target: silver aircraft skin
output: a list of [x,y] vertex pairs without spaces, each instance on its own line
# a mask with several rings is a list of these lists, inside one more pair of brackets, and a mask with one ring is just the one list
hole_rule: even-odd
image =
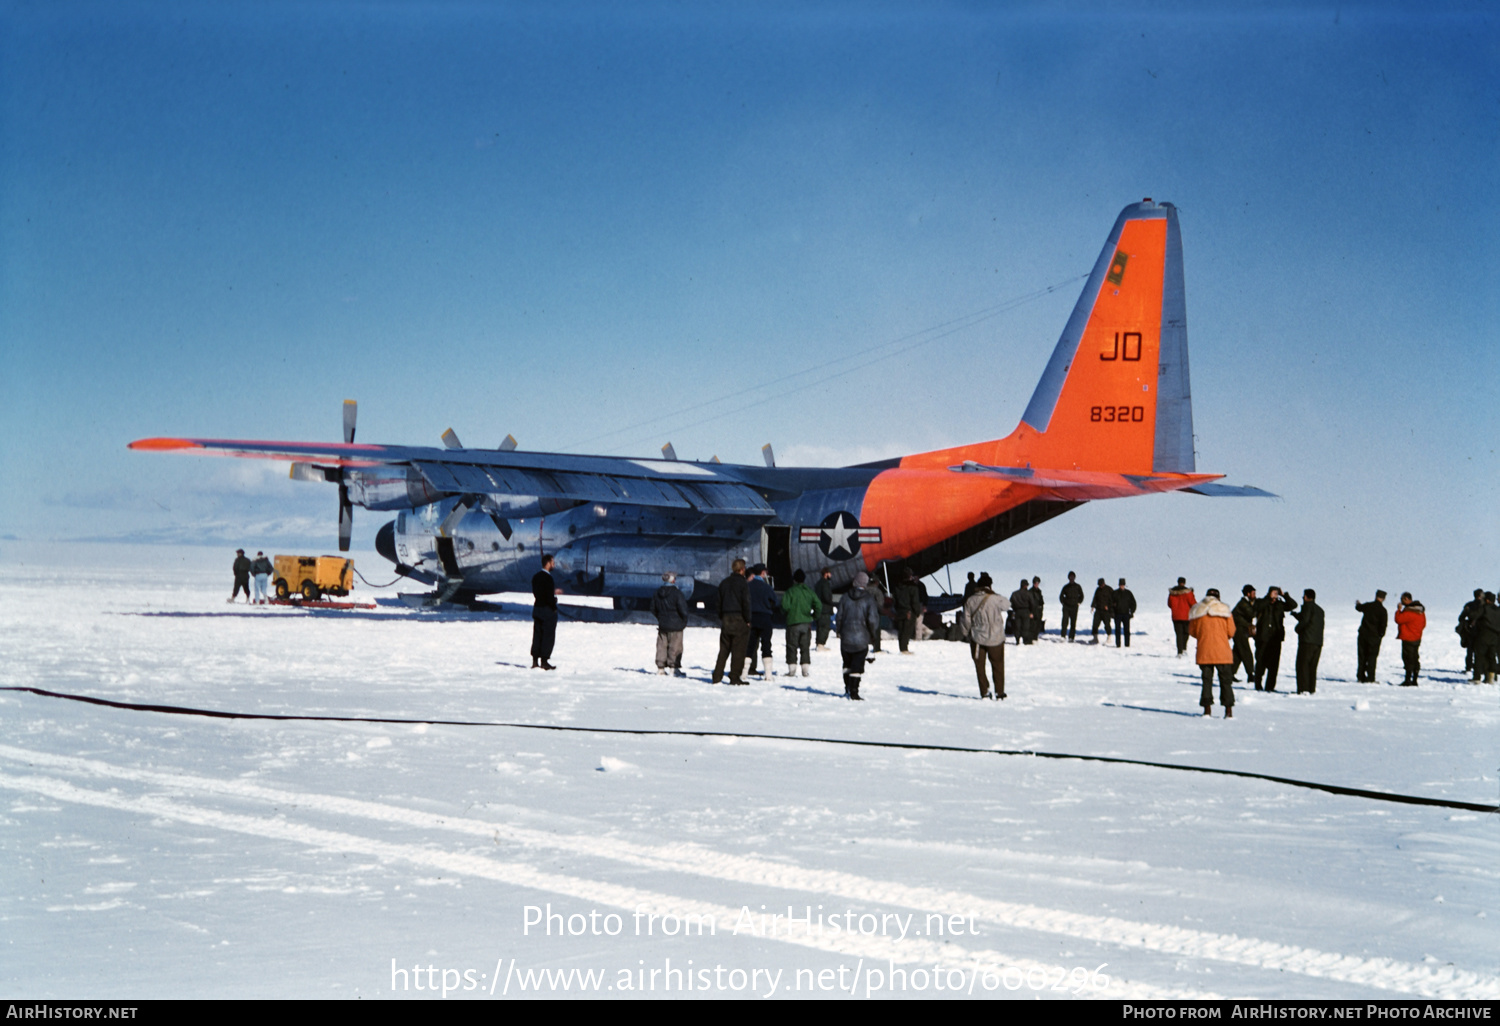
[[777,468],[767,445],[764,467],[677,460],[669,444],[658,459],[523,452],[510,437],[497,449],[464,448],[450,429],[441,448],[355,443],[355,403],[345,402],[342,444],[155,437],[131,443],[131,448],[292,461],[292,478],[338,484],[340,549],[349,549],[354,506],[398,514],[377,532],[376,548],[401,574],[434,587],[434,600],[469,601],[482,594],[527,591],[545,553],[555,558],[554,579],[566,593],[613,596],[622,607],[641,603],[656,592],[668,570],[691,601],[705,602],[736,559],[766,563],[778,588],[789,586],[793,572],[830,570],[840,591],[861,571],[931,573],[1088,501],[1181,490],[1219,496],[1266,496],[1260,489],[1217,484],[1218,475],[1195,472],[1181,243],[1175,206],[1148,200],[1127,206],[1116,221],[1019,425],[1006,437],[849,468]]

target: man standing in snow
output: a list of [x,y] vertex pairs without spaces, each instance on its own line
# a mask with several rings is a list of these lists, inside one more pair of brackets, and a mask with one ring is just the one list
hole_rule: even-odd
[[1111,623],[1113,612],[1113,592],[1106,583],[1105,578],[1100,577],[1091,604],[1093,615],[1092,644],[1098,644],[1099,626],[1103,623],[1107,639],[1112,630]]
[[971,651],[975,665],[981,699],[990,698],[990,693],[985,666],[987,660],[994,678],[995,698],[1002,701],[1006,696],[1004,665],[1005,635],[1005,620],[1010,604],[1004,597],[993,593],[987,574],[980,578],[974,594],[965,602],[963,608],[971,642]]
[[747,683],[742,677],[749,631],[749,600],[748,585],[745,579],[746,562],[737,557],[732,563],[731,574],[720,582],[717,591],[718,614],[721,622],[720,651],[711,678],[712,683],[718,684],[723,676],[726,660],[730,660],[730,677],[728,683],[732,685],[743,685]]
[[1242,598],[1234,607],[1232,613],[1235,627],[1234,642],[1234,660],[1231,672],[1231,678],[1236,676],[1240,667],[1244,667],[1247,680],[1253,681],[1256,690],[1261,690],[1261,685],[1256,672],[1256,663],[1250,643],[1255,634],[1256,590],[1253,585],[1247,584],[1242,588]]
[[774,589],[766,577],[767,568],[762,564],[757,564],[750,568],[748,586],[750,615],[749,620],[750,627],[748,641],[749,675],[763,678],[773,673],[771,666],[773,657],[772,638],[774,623],[774,614],[778,604]]
[[1279,660],[1282,643],[1285,637],[1284,614],[1296,609],[1296,601],[1283,593],[1279,587],[1273,586],[1268,589],[1268,595],[1257,603],[1255,628],[1256,644],[1255,658],[1256,670],[1255,683],[1259,690],[1274,691],[1279,667]]
[[880,614],[873,591],[868,590],[870,578],[863,570],[855,575],[852,587],[845,595],[839,607],[837,620],[847,697],[853,700],[861,700],[859,689],[870,645],[880,634]]
[[1297,620],[1298,647],[1296,657],[1297,692],[1301,694],[1315,694],[1317,670],[1324,638],[1324,612],[1315,602],[1315,590],[1310,588],[1304,590],[1304,597],[1301,609],[1292,613]]
[[1376,666],[1379,649],[1388,626],[1388,613],[1382,602],[1387,594],[1382,590],[1376,590],[1374,601],[1366,603],[1355,602],[1355,610],[1363,615],[1357,637],[1357,682],[1375,682]]
[[228,601],[233,603],[242,590],[245,594],[247,603],[251,602],[251,594],[249,581],[252,567],[251,561],[246,557],[243,549],[238,549],[236,558],[232,564],[233,578],[233,589],[231,597]]
[[1115,632],[1116,648],[1120,647],[1122,636],[1125,647],[1130,647],[1130,622],[1137,608],[1137,604],[1132,592],[1127,589],[1125,579],[1121,578],[1113,594],[1113,610],[1115,622]]
[[254,585],[254,604],[266,604],[267,600],[269,577],[273,569],[272,563],[262,552],[258,551],[257,557],[253,562],[251,568]]
[[1497,605],[1495,592],[1482,592],[1482,606],[1472,618],[1472,635],[1471,648],[1474,658],[1472,672],[1473,682],[1493,683],[1500,668],[1500,614],[1500,609]]
[[1082,587],[1076,582],[1076,573],[1069,571],[1068,582],[1061,591],[1059,598],[1062,609],[1062,619],[1059,636],[1065,635],[1068,641],[1075,641],[1078,610],[1085,597]]
[[1179,658],[1185,653],[1189,638],[1188,623],[1191,610],[1197,601],[1193,591],[1187,584],[1185,577],[1178,577],[1176,586],[1169,589],[1168,602],[1177,644],[1177,654]]
[[1235,626],[1230,609],[1221,601],[1218,589],[1210,588],[1206,593],[1205,599],[1194,606],[1189,613],[1189,633],[1197,642],[1196,661],[1200,668],[1202,677],[1200,701],[1204,716],[1211,715],[1213,677],[1217,671],[1220,688],[1220,702],[1225,712],[1225,719],[1231,718],[1234,701],[1231,679],[1232,658],[1230,640],[1235,634]]
[[551,572],[554,562],[553,555],[542,555],[541,568],[532,578],[533,598],[533,638],[531,650],[533,669],[554,670],[549,660],[554,648],[558,615],[557,595],[562,591],[556,587]]
[[655,657],[658,675],[667,675],[669,667],[676,676],[686,676],[681,669],[684,633],[688,617],[687,603],[677,586],[675,573],[669,571],[662,575],[663,584],[653,596],[651,610],[658,621],[658,632]]
[[826,650],[828,637],[831,631],[833,613],[835,602],[831,578],[831,570],[825,567],[821,572],[819,580],[813,589],[820,603],[820,608],[815,617],[816,633],[816,646],[818,650]]
[[1475,667],[1474,626],[1484,607],[1484,589],[1475,589],[1472,601],[1465,604],[1461,611],[1456,630],[1462,646],[1466,650],[1465,663],[1465,671],[1472,671]]
[[809,676],[811,631],[814,619],[822,615],[823,609],[822,601],[805,583],[805,573],[801,568],[793,573],[793,584],[782,597],[781,604],[786,624],[785,637],[786,645],[787,677],[794,676],[800,655],[801,676]]
[[923,610],[921,589],[910,567],[902,569],[899,582],[893,590],[893,617],[897,630],[899,651],[903,654],[911,654],[909,646],[916,633],[917,625]]
[[1039,637],[1044,628],[1044,596],[1040,586],[1041,582],[1040,577],[1033,577],[1031,588],[1032,609],[1031,614],[1031,630],[1028,643],[1033,642]]
[[1398,637],[1401,642],[1405,676],[1402,686],[1417,686],[1420,667],[1419,649],[1426,622],[1424,606],[1408,592],[1402,595],[1393,619],[1398,629]]
[[1032,600],[1029,582],[1022,577],[1019,587],[1010,597],[1010,603],[1012,619],[1012,631],[1018,644],[1031,644],[1031,632]]

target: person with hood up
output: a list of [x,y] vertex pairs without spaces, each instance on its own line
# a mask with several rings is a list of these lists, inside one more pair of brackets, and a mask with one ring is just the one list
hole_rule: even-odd
[[1200,702],[1205,717],[1211,715],[1213,678],[1216,670],[1220,686],[1220,702],[1224,709],[1224,719],[1231,718],[1234,702],[1231,670],[1233,659],[1231,640],[1235,634],[1235,624],[1230,608],[1221,601],[1218,589],[1209,588],[1204,599],[1189,611],[1189,633],[1197,641],[1196,660],[1202,675]]
[[1418,686],[1418,677],[1420,669],[1419,649],[1426,622],[1424,606],[1408,592],[1402,594],[1396,611],[1392,618],[1398,629],[1398,638],[1402,644],[1402,656],[1405,669],[1405,678],[1401,686]]
[[869,589],[870,576],[862,571],[855,575],[852,586],[845,595],[838,609],[837,626],[844,669],[843,674],[847,697],[853,700],[861,700],[859,689],[870,646],[880,635],[880,613],[874,592]]
[[658,631],[655,659],[658,674],[666,675],[670,669],[677,676],[686,676],[681,668],[684,633],[688,618],[688,607],[682,592],[675,584],[676,574],[670,571],[662,574],[662,585],[653,596],[651,610],[658,621]]
[[1184,655],[1189,641],[1188,622],[1191,609],[1197,602],[1193,589],[1187,586],[1185,577],[1178,577],[1176,586],[1169,589],[1168,602],[1176,638],[1178,658]]
[[964,604],[964,614],[968,629],[981,699],[990,698],[990,692],[985,666],[987,659],[994,679],[994,696],[998,701],[1006,698],[1004,664],[1006,614],[1009,610],[1010,604],[1006,598],[993,592],[991,579],[988,574],[981,574],[975,592]]
[[806,574],[801,568],[793,573],[793,586],[786,591],[781,600],[781,607],[785,616],[786,675],[790,677],[795,674],[800,653],[801,676],[809,676],[810,654],[813,621],[823,615],[823,602],[805,582]]

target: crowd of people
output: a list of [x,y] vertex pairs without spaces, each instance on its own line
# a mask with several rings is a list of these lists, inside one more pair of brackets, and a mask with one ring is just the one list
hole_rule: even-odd
[[[901,653],[910,655],[910,641],[927,635],[969,643],[981,699],[1006,699],[1005,650],[1009,638],[1017,645],[1033,645],[1043,632],[1045,601],[1039,577],[1024,578],[1008,597],[996,591],[989,573],[970,574],[956,621],[929,624],[928,593],[910,570],[903,570],[889,597],[877,578],[860,571],[842,597],[835,596],[828,570],[810,587],[802,570],[794,572],[791,586],[778,596],[764,565],[734,560],[730,575],[718,584],[719,651],[710,680],[739,686],[772,673],[774,622],[778,610],[783,615],[786,676],[809,676],[812,650],[825,650],[831,633],[838,635],[846,698],[858,701],[866,667],[881,650],[881,619],[888,605]],[[1325,613],[1313,588],[1303,589],[1300,603],[1281,586],[1268,586],[1263,597],[1254,585],[1246,584],[1232,609],[1212,587],[1200,601],[1182,576],[1166,595],[1179,659],[1192,641],[1202,681],[1199,702],[1205,716],[1212,714],[1215,679],[1225,719],[1233,716],[1234,688],[1241,672],[1257,691],[1276,692],[1288,615],[1296,622],[1295,681],[1298,694],[1315,694],[1325,634]],[[1382,641],[1394,623],[1406,673],[1401,686],[1417,687],[1421,669],[1420,646],[1427,624],[1425,606],[1406,591],[1388,612],[1385,591],[1377,589],[1372,600],[1353,604],[1361,618],[1356,638],[1357,681],[1373,684]],[[1495,594],[1479,589],[1464,607],[1456,627],[1473,681],[1491,683],[1500,675],[1500,613]],[[665,573],[650,606],[658,624],[655,664],[659,674],[682,675],[683,638],[690,609],[673,573]],[[1118,647],[1129,647],[1137,602],[1124,577],[1112,588],[1100,577],[1090,607],[1094,617],[1090,644],[1097,644],[1100,626]],[[558,615],[549,556],[533,580],[534,612],[533,668],[549,669]],[[1058,598],[1062,613],[1059,638],[1074,643],[1085,593],[1072,571]],[[234,569],[239,584],[242,551]]]

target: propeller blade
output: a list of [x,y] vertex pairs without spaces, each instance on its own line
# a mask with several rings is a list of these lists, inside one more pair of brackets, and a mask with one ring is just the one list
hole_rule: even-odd
[[346,399],[343,403],[343,439],[346,444],[352,444],[355,437],[357,413],[357,401]]
[[352,537],[352,515],[353,507],[349,500],[347,486],[340,481],[339,488],[339,552],[346,552],[350,550]]
[[506,452],[514,451],[518,445],[517,441],[513,435],[508,434],[499,446],[499,451]]
[[663,445],[661,449],[664,458],[670,461],[676,461],[678,458],[675,452],[675,449],[670,441]]
[[463,449],[462,445],[453,429],[450,427],[442,434],[441,439],[445,447],[451,449]]
[[772,445],[768,443],[761,449],[765,465],[769,468],[774,469],[776,465]]

